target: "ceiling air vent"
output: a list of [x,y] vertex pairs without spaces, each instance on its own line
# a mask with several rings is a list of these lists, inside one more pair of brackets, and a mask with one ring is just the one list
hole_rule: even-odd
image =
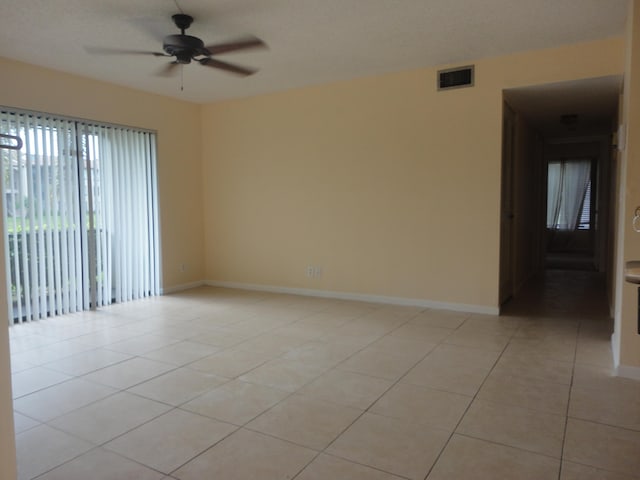
[[438,90],[446,90],[458,88],[470,87],[474,85],[474,65],[466,66],[438,71]]

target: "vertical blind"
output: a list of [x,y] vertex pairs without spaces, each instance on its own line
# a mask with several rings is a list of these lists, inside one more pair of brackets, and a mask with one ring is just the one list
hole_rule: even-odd
[[34,320],[158,294],[160,278],[157,209],[155,133],[124,127],[96,124],[28,112],[0,111],[0,132],[20,136],[24,145],[20,151],[2,150],[4,235],[10,323]]

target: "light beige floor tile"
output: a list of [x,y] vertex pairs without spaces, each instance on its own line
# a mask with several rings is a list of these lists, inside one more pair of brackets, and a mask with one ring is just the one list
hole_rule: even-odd
[[313,313],[297,321],[294,325],[310,326],[314,324],[332,327],[339,327],[356,318],[358,314],[343,313],[326,311],[322,312]]
[[258,336],[238,344],[237,348],[241,350],[246,350],[254,352],[258,352],[273,356],[273,357],[281,355],[302,345],[307,342],[307,340],[298,338],[269,332],[269,333]]
[[372,342],[381,337],[389,333],[400,325],[406,323],[406,321],[392,318],[373,318],[361,317],[353,320],[345,324],[336,330],[335,333],[340,336],[353,339],[362,338],[366,338]]
[[397,337],[423,341],[428,343],[432,343],[436,344],[439,343],[452,334],[452,330],[448,328],[433,327],[426,325],[413,323],[408,323],[392,331],[391,335]]
[[132,358],[131,355],[102,348],[96,348],[96,349],[78,354],[56,361],[45,364],[46,367],[69,375],[80,376],[91,372]]
[[441,310],[430,309],[420,313],[409,320],[410,323],[422,324],[426,326],[442,328],[457,329],[469,317],[469,313],[456,312]]
[[149,352],[178,342],[176,339],[170,337],[166,337],[150,334],[140,335],[130,339],[121,341],[116,343],[110,344],[108,348],[112,350],[133,355],[142,355]]
[[156,335],[175,339],[177,341],[195,341],[201,335],[210,333],[210,330],[191,325],[190,320],[181,320],[183,321],[177,320],[157,320],[158,324],[151,332]]
[[272,480],[280,480],[293,477],[299,472],[316,456],[318,452],[258,433],[240,429],[175,472],[171,475],[181,480],[202,480],[208,478],[230,480],[245,480],[249,479]]
[[446,430],[453,431],[471,402],[472,397],[459,394],[436,390],[409,384],[398,383],[373,405],[369,411],[380,415],[387,416]]
[[631,389],[603,390],[572,387],[569,409],[569,416],[599,423],[640,431],[640,395]]
[[356,343],[352,343],[343,339],[343,341],[332,342],[326,341],[318,341],[310,342],[298,348],[291,350],[282,356],[283,359],[295,361],[327,369],[332,368],[352,355],[363,347]]
[[557,480],[560,466],[560,460],[510,447],[491,443],[485,441],[454,434],[426,480],[450,480],[463,479],[486,480],[507,479],[530,480]]
[[629,476],[625,475],[598,469],[565,461],[562,464],[562,468],[560,480],[637,480],[638,476]]
[[431,343],[416,339],[405,338],[400,336],[386,335],[369,346],[368,349],[374,350],[378,350],[396,355],[407,356],[418,359],[423,357],[432,351],[438,344]]
[[176,368],[172,365],[138,357],[136,357],[125,361],[96,371],[88,374],[82,377],[90,381],[120,389],[126,389],[138,384],[146,381]]
[[14,422],[14,431],[16,435],[30,429],[35,427],[41,424],[40,422],[14,411],[14,416],[13,414]]
[[160,480],[165,478],[162,474],[114,453],[105,450],[101,448],[97,448],[86,453],[63,465],[50,471],[37,479],[40,480]]
[[186,368],[179,368],[145,382],[129,389],[130,392],[143,396],[150,399],[176,406],[180,405],[201,395],[228,381],[227,379],[213,375]]
[[191,338],[191,341],[197,342],[221,348],[226,348],[234,346],[248,339],[253,337],[253,335],[247,334],[241,334],[219,330],[211,330]]
[[273,330],[292,323],[299,318],[299,314],[288,315],[284,312],[282,315],[278,314],[272,316],[267,313],[263,312],[252,318],[247,319],[229,326],[225,327],[231,330],[235,330],[240,332],[255,333],[259,333],[265,335],[271,334]]
[[187,365],[187,367],[200,371],[213,374],[227,378],[235,378],[259,366],[272,359],[273,355],[268,355],[263,353],[240,350],[236,346],[196,361]]
[[78,341],[96,347],[104,347],[108,345],[115,344],[132,338],[132,336],[139,336],[143,334],[133,334],[125,329],[120,327],[110,327],[78,337]]
[[603,390],[609,392],[620,393],[624,395],[635,395],[640,396],[640,382],[631,379],[615,376],[614,372],[612,368],[595,366],[591,365],[576,364],[574,371],[573,386],[575,387],[599,390]]
[[292,395],[258,417],[246,425],[246,428],[287,440],[299,445],[319,450],[323,449],[362,414],[361,410],[315,399],[302,395]]
[[563,362],[550,359],[543,353],[535,353],[524,353],[517,355],[509,355],[505,353],[499,360],[494,368],[492,373],[497,375],[526,377],[531,379],[570,385],[572,380],[573,366],[572,362]]
[[402,478],[366,466],[357,464],[334,456],[321,454],[303,470],[296,480],[399,480]]
[[456,432],[469,436],[486,440],[554,457],[560,458],[561,455],[565,424],[565,416],[540,412],[524,408],[479,400],[475,400],[465,415]]
[[463,326],[444,339],[444,343],[448,344],[481,349],[498,352],[502,352],[510,340],[510,336],[501,334],[479,332],[475,329],[471,330],[466,330]]
[[250,319],[233,323],[219,328],[221,330],[243,335],[254,337],[268,332],[278,327],[267,324],[263,324],[259,319]]
[[273,331],[274,334],[296,338],[307,341],[315,341],[328,334],[334,331],[344,324],[346,320],[335,325],[331,322],[324,323],[308,318],[307,318],[279,328]]
[[477,395],[478,399],[522,407],[544,412],[562,415],[566,414],[569,398],[569,386],[556,383],[540,381],[511,375],[505,376],[491,374],[486,380]]
[[571,338],[559,337],[552,335],[539,338],[512,338],[504,352],[505,355],[516,355],[523,354],[527,355],[536,354],[542,354],[546,355],[548,359],[569,362],[573,362],[575,357],[576,343],[576,337],[574,334]]
[[458,330],[467,332],[488,333],[501,335],[512,336],[519,330],[522,324],[521,320],[517,318],[505,315],[501,316],[494,315],[470,314],[462,326]]
[[394,328],[406,324],[411,319],[423,312],[425,308],[419,307],[402,306],[385,304],[381,304],[369,311],[354,317],[353,321],[365,325],[372,323],[378,325],[392,326]]
[[10,338],[10,350],[12,355],[25,352],[32,349],[45,347],[60,341],[59,339],[38,334],[27,334],[25,335],[16,336]]
[[295,392],[318,377],[327,370],[326,368],[285,359],[277,359],[268,362],[246,374],[239,377],[241,380],[291,392]]
[[359,317],[365,314],[367,314],[380,311],[382,307],[379,305],[363,302],[329,300],[323,309],[322,313],[345,317]]
[[103,443],[134,428],[171,409],[168,405],[163,404],[139,397],[128,393],[122,392],[71,412],[50,422],[52,426],[98,445]]
[[334,369],[325,373],[312,382],[301,389],[299,393],[318,399],[365,410],[382,395],[385,391],[391,387],[392,382],[387,380],[345,371]]
[[63,382],[72,378],[71,376],[42,367],[36,367],[21,371],[12,375],[12,393],[14,399],[27,395],[51,386]]
[[580,321],[561,317],[559,318],[547,318],[543,316],[534,315],[533,318],[529,318],[522,321],[520,327],[514,336],[517,338],[540,339],[551,337],[556,339],[561,338],[572,339],[575,345],[580,325]]
[[33,367],[37,366],[24,360],[19,359],[12,355],[10,363],[11,363],[11,369],[12,375],[28,369],[35,368]]
[[201,396],[181,406],[181,408],[187,410],[237,425],[243,425],[259,415],[289,395],[287,392],[256,384],[244,382],[240,380],[234,380],[220,386]]
[[131,342],[124,341],[116,343],[119,347],[123,347],[126,351],[126,353],[137,354],[143,353],[147,347],[156,348],[163,344],[170,344],[166,342],[177,341],[172,338],[162,338],[160,335],[156,334],[156,330],[164,326],[162,322],[158,322],[151,318],[137,318],[130,321],[123,325],[119,325],[119,329],[129,332],[131,337]]
[[167,474],[189,461],[237,429],[236,426],[184,411],[175,409],[154,419],[106,444],[105,448],[132,459],[147,466]]
[[442,450],[450,434],[443,430],[433,429],[417,424],[398,419],[366,413],[328,447],[327,452],[351,461],[369,466],[404,477],[417,480],[424,478]]
[[567,425],[564,453],[564,458],[568,461],[587,465],[601,469],[628,475],[637,475],[640,470],[640,432],[632,431],[570,418]]
[[499,353],[479,349],[450,345],[440,345],[423,360],[419,363],[403,378],[402,382],[468,395],[474,395],[478,390],[496,361]]
[[611,348],[611,343],[608,341],[589,339],[579,339],[576,352],[576,363],[588,364],[605,367],[613,367],[613,354]]
[[45,422],[115,393],[115,389],[84,380],[80,378],[76,378],[19,398],[14,401],[14,409],[32,418]]
[[388,353],[374,348],[366,348],[351,357],[336,367],[341,370],[352,372],[379,378],[394,381],[398,380],[404,375],[419,361],[422,356],[413,355],[395,354]]
[[231,325],[247,318],[247,313],[240,314],[234,313],[231,311],[227,311],[229,312],[205,313],[202,317],[194,319],[189,323],[195,327],[202,328],[214,331],[219,328]]
[[22,353],[13,355],[13,357],[36,365],[40,365],[68,357],[72,355],[93,349],[94,347],[74,339],[69,339],[39,348],[32,349]]
[[143,357],[154,360],[178,366],[182,366],[186,364],[211,355],[219,351],[219,348],[191,341],[182,341],[159,349],[151,351],[143,355]]
[[91,444],[43,424],[19,434],[16,437],[17,466],[18,470],[18,480],[24,480],[31,479],[81,454],[91,449]]

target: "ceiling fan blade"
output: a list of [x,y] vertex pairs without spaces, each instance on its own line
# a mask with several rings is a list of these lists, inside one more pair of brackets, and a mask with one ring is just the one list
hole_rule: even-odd
[[179,64],[177,61],[173,61],[168,63],[159,70],[156,73],[157,76],[169,77],[174,75],[177,71],[177,66],[178,68]]
[[251,37],[245,37],[234,41],[221,44],[217,44],[206,46],[205,49],[212,55],[216,55],[241,50],[263,48],[268,48],[266,44],[261,40],[255,37],[249,36]]
[[124,49],[120,49],[104,47],[88,47],[83,47],[87,53],[94,54],[101,54],[105,55],[118,54],[140,54],[144,55],[165,56],[170,56],[163,53],[159,52],[136,50]]
[[203,59],[198,60],[200,64],[214,68],[220,69],[225,71],[243,76],[247,76],[251,75],[258,70],[247,68],[213,59],[208,57]]

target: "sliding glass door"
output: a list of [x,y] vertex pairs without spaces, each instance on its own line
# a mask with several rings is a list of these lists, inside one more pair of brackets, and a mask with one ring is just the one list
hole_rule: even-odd
[[159,294],[159,249],[157,219],[155,133],[124,127],[96,124],[29,112],[0,111],[0,132],[20,136],[24,144],[20,151],[2,150],[3,188],[3,210],[10,323],[28,321]]

